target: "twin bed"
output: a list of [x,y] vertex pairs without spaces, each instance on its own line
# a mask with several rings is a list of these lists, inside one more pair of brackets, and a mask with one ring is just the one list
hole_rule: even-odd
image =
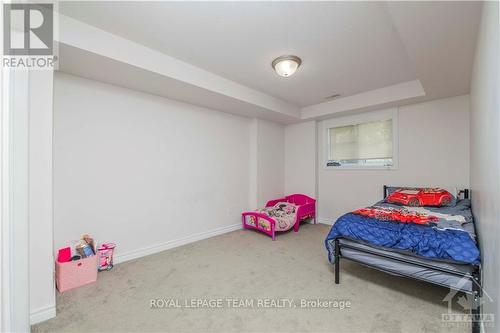
[[340,217],[332,227],[325,241],[330,262],[335,265],[335,283],[340,284],[340,260],[346,259],[395,275],[422,280],[474,295],[471,307],[471,320],[474,332],[479,332],[480,298],[482,293],[481,282],[481,267],[479,247],[470,207],[469,190],[463,190],[454,197],[452,203],[444,199],[442,207],[421,207],[396,205],[392,202],[388,202],[386,198],[396,191],[402,191],[397,187],[384,186],[384,199],[373,206],[346,214]]

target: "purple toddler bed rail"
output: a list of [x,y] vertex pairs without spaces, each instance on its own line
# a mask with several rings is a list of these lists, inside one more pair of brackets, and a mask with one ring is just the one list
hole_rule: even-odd
[[[286,202],[295,204],[297,206],[295,223],[293,227],[295,232],[298,232],[300,223],[303,220],[307,218],[314,218],[314,224],[316,224],[315,213],[315,206],[316,200],[308,196],[301,194],[293,194],[285,197],[268,201],[265,207],[271,207],[275,205],[279,202]],[[242,215],[242,223],[244,229],[252,229],[257,230],[271,236],[273,241],[275,240],[275,234],[276,232],[275,227],[277,222],[273,217],[259,212],[244,212]],[[248,221],[247,216],[253,217],[253,224],[249,224]],[[260,223],[263,220],[268,223]]]

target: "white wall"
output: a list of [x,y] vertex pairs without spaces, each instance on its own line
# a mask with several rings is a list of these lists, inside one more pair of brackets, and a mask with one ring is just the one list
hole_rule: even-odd
[[301,193],[312,197],[316,197],[316,120],[290,125],[285,128],[285,194]]
[[[498,303],[500,299],[500,291],[498,287],[498,282],[500,278],[500,257],[498,249],[500,237],[500,156],[499,133],[500,129],[499,76],[499,9],[498,2],[484,2],[474,62],[471,89],[471,167],[470,173],[472,205],[473,213],[475,218],[482,250],[483,278],[485,292],[493,298],[493,303],[487,298],[482,312],[486,314],[494,314],[497,327],[500,314]],[[498,328],[487,327],[487,331],[495,332]]]
[[202,233],[209,236],[214,231],[224,231],[239,228],[241,211],[249,209],[250,151],[250,119],[206,109],[57,72],[55,76],[54,103],[54,240],[56,249],[89,232],[99,241],[116,241],[118,259],[125,260],[180,244],[178,240],[193,240]]
[[447,186],[469,186],[469,98],[467,95],[399,107],[399,167],[395,170],[332,170],[323,168],[323,134],[318,135],[318,176],[319,218],[324,222],[331,222],[342,214],[373,203],[381,199],[383,194],[383,185],[424,185]]
[[30,321],[33,324],[54,317],[56,313],[54,278],[53,231],[52,162],[53,106],[53,71],[30,71],[29,78],[30,105],[29,134],[29,233],[30,305]]
[[256,119],[255,127],[256,133],[256,168],[257,183],[256,190],[257,200],[256,198],[257,207],[262,207],[271,199],[282,197],[284,194],[284,158],[285,154],[284,141],[284,126],[279,124],[260,119]]

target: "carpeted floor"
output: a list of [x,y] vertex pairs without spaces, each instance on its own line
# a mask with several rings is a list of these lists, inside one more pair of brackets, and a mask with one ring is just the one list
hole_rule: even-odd
[[[290,232],[280,235],[275,242],[263,235],[250,231],[236,231],[115,266],[112,271],[99,273],[98,282],[57,296],[57,317],[32,327],[33,332],[161,332],[390,332],[410,332],[471,331],[465,327],[444,328],[440,315],[448,312],[447,305],[442,300],[449,290],[422,282],[392,276],[346,261],[341,264],[341,285],[333,284],[333,268],[328,264],[323,242],[330,227],[321,224],[315,225],[303,224],[299,233]],[[329,308],[302,307],[301,299],[313,300],[318,298],[332,301]],[[184,302],[211,300],[220,308],[206,308],[206,303],[196,307],[186,308]],[[178,304],[156,302],[164,308],[151,308],[151,299],[175,300]],[[229,307],[228,299],[246,300],[246,307]],[[341,309],[342,302],[350,301],[350,308]]]

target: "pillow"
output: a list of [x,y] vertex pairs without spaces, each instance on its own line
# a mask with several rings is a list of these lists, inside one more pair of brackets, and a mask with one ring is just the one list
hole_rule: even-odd
[[430,188],[408,187],[397,188],[393,187],[388,189],[388,195],[385,200],[386,202],[399,205],[419,207],[417,206],[432,206],[436,207],[449,206],[455,206],[457,201],[457,196],[456,191],[451,190],[451,194],[447,189],[439,188]]

